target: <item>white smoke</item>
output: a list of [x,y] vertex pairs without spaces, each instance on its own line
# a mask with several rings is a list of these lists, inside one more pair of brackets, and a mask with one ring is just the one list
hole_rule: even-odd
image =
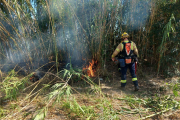
[[135,30],[140,29],[138,28],[143,27],[145,26],[150,14],[151,4],[151,0],[128,0],[128,3],[127,1],[123,3],[123,8],[124,8],[123,12],[125,13],[123,13],[124,23],[125,25],[129,25],[128,26],[132,31]]

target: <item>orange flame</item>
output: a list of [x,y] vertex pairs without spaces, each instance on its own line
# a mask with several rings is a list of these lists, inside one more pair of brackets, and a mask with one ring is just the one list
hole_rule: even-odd
[[87,70],[87,73],[89,77],[94,77],[95,76],[95,72],[96,72],[94,68],[95,64],[97,64],[97,61],[92,60],[92,62],[89,62],[89,66],[85,66],[87,67],[82,69],[84,70],[82,71]]

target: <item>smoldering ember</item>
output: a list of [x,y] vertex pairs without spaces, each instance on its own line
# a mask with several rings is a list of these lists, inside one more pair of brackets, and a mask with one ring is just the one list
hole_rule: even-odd
[[66,119],[109,120],[130,119],[134,120],[153,119],[180,119],[180,109],[179,111],[180,98],[179,94],[180,88],[180,25],[180,0],[83,0],[1,0],[0,3],[0,103],[0,120],[18,119],[27,120],[31,119],[40,120],[46,120],[51,119],[55,120]]

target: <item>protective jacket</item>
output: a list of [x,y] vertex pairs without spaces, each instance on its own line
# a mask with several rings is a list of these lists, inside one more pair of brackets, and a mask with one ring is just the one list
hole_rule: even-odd
[[138,56],[136,57],[140,56],[138,54],[138,50],[135,43],[126,39],[126,40],[120,43],[117,47],[115,51],[113,52],[112,57],[113,58],[118,55],[119,60],[121,69],[121,87],[125,87],[126,83],[126,77],[127,69],[129,69],[132,77],[132,80],[136,89],[138,87],[138,83],[137,78],[135,71],[135,64],[133,60],[132,62],[133,56]]
[[124,57],[127,56],[125,49],[125,47],[124,47],[126,43],[129,43],[131,45],[130,49],[131,49],[130,53],[131,51],[130,55],[132,56],[133,55],[137,55],[137,58],[139,56],[138,51],[138,50],[135,43],[132,41],[127,40],[122,42],[117,46],[117,47],[115,51],[113,52],[112,57],[112,58],[118,55],[119,59],[120,57]]

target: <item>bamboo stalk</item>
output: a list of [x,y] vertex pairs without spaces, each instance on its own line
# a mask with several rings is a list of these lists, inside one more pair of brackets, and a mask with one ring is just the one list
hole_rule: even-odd
[[157,115],[161,114],[173,109],[173,107],[159,112],[157,112],[157,113],[146,116],[139,119],[137,120],[142,120],[153,117]]

